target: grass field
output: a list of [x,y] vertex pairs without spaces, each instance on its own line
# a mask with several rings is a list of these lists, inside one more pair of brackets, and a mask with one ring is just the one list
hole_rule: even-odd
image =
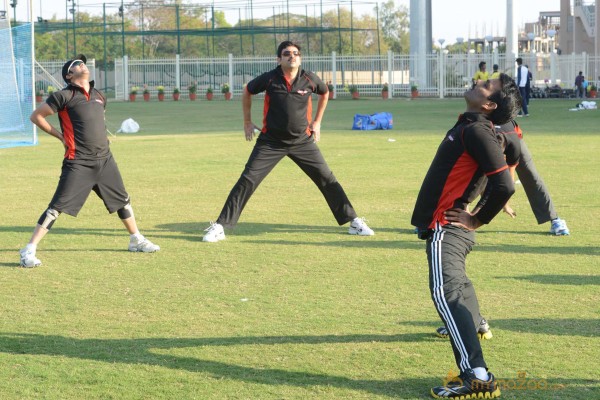
[[[227,195],[242,170],[253,144],[243,140],[240,102],[109,103],[107,123],[113,133],[124,119],[132,116],[142,127],[140,134],[118,135],[111,145],[132,200],[141,232],[163,248],[156,254],[127,253],[128,237],[117,217],[107,214],[100,200],[92,195],[77,219],[62,215],[37,250],[44,266],[34,269],[18,268],[18,250],[25,245],[38,218],[50,200],[60,173],[63,146],[44,133],[38,147],[1,149],[0,298],[0,399],[423,399],[455,367],[449,343],[432,335],[440,323],[429,296],[424,243],[414,236],[409,220],[420,184],[443,135],[464,107],[463,100],[330,101],[323,125],[321,150],[360,215],[366,217],[377,234],[373,237],[347,236],[347,227],[338,227],[320,193],[290,160],[284,160],[263,183],[248,204],[237,227],[222,243],[201,243],[203,230],[218,214]],[[521,187],[511,201],[518,215],[514,221],[502,214],[477,234],[477,244],[468,259],[468,269],[495,337],[482,345],[491,371],[505,382],[502,399],[592,399],[600,397],[600,251],[598,245],[600,152],[599,111],[569,112],[575,100],[537,100],[530,104],[531,117],[520,120],[530,150],[549,188],[560,216],[568,221],[571,237],[550,237],[549,224],[537,225]],[[367,133],[349,130],[354,114],[389,110],[394,116],[394,130]],[[256,124],[260,122],[261,103],[253,106]]]

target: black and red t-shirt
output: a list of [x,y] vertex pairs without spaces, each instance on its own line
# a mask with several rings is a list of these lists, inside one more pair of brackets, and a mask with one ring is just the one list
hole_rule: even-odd
[[104,159],[110,155],[109,142],[106,133],[104,110],[106,105],[106,98],[93,86],[95,82],[91,81],[89,94],[79,85],[70,84],[65,88],[50,95],[46,102],[58,116],[67,148],[64,159],[73,160],[93,160]]
[[465,209],[470,193],[477,182],[487,176],[490,193],[490,199],[476,216],[483,223],[489,223],[502,208],[514,191],[514,186],[505,160],[501,143],[495,132],[494,125],[481,113],[464,113],[453,128],[449,130],[439,147],[421,187],[412,216],[411,223],[419,229],[433,229],[438,222],[442,226],[448,224],[443,212],[452,208]]
[[287,81],[280,66],[257,77],[248,83],[246,88],[250,94],[254,95],[262,92],[266,92],[264,101],[262,134],[260,136],[261,140],[275,141],[287,144],[295,144],[304,142],[309,140],[311,133],[308,125],[312,122],[312,94],[325,95],[328,91],[327,85],[314,73],[300,69],[295,79],[291,83]]

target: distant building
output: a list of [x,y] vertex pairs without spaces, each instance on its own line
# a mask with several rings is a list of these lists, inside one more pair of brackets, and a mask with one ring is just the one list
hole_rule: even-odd
[[[566,54],[577,53],[577,54],[585,52],[591,55],[600,55],[600,44],[597,35],[597,31],[596,27],[600,24],[600,10],[596,5],[596,0],[561,0],[560,17],[560,26],[562,27],[558,42],[558,46],[562,53]],[[572,14],[571,11],[571,3],[573,3]]]

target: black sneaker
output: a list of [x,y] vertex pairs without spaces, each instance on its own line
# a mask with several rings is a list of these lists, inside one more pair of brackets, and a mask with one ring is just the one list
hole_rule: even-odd
[[501,393],[494,376],[490,373],[488,373],[489,377],[487,381],[484,381],[476,378],[472,370],[469,370],[461,373],[459,377],[454,378],[452,382],[448,382],[445,386],[439,386],[431,389],[431,395],[435,398],[477,399],[478,398],[495,398],[499,397]]
[[[492,339],[493,335],[490,329],[489,325],[485,319],[482,319],[477,332],[478,336],[480,340],[487,340]],[[446,327],[443,326],[436,329],[436,335],[441,338],[449,338],[449,333]]]

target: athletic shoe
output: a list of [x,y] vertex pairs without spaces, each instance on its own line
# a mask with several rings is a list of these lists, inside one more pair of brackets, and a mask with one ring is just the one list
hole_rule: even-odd
[[217,242],[225,239],[226,237],[225,236],[224,229],[222,225],[218,223],[211,223],[211,225],[204,231],[208,232],[203,236],[203,241],[206,242]]
[[554,235],[559,236],[570,235],[570,232],[566,224],[566,221],[562,219],[558,218],[557,218],[552,221],[551,226],[550,233]]
[[129,247],[128,245],[128,250],[132,252],[140,252],[151,253],[156,252],[160,250],[159,246],[154,244],[146,238],[141,239],[143,240],[138,241],[135,239],[130,240]]
[[360,218],[356,217],[351,223],[349,229],[349,234],[354,235],[367,236],[371,236],[375,234],[373,230],[369,228],[366,222],[365,218]]
[[492,373],[488,373],[489,376],[487,381],[477,379],[472,370],[468,370],[460,374],[460,376],[456,378],[456,380],[444,386],[435,387],[431,389],[431,395],[435,398],[473,399],[482,398],[495,398],[499,397],[501,393],[494,376]]
[[[478,328],[477,334],[480,340],[490,340],[493,336],[493,335],[486,320],[483,318]],[[449,333],[446,327],[443,326],[436,329],[436,335],[441,338],[449,338]]]
[[42,262],[37,258],[36,259],[36,254],[35,250],[31,250],[26,247],[20,250],[20,267],[31,268],[41,266]]

